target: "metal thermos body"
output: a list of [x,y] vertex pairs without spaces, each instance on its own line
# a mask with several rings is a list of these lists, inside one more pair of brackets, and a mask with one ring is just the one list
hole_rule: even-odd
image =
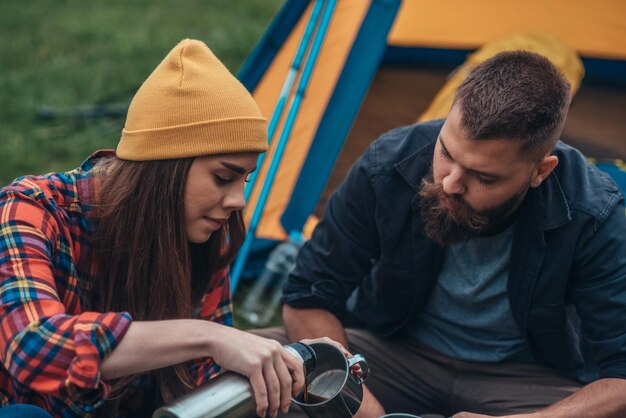
[[169,405],[159,409],[154,413],[153,418],[246,418],[255,417],[255,400],[248,379],[241,375],[231,372],[226,372],[205,385],[176,400]]
[[[251,418],[256,417],[256,405],[253,393],[248,379],[241,375],[233,372],[226,372],[206,384],[197,388],[166,406],[160,408],[155,411],[152,418]],[[286,350],[303,361],[305,375],[309,373],[315,368],[315,353],[308,345],[301,343],[295,343],[285,346]]]

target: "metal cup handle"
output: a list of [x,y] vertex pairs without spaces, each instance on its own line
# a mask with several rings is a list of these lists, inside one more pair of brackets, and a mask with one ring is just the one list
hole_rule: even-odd
[[354,356],[348,359],[348,368],[351,369],[354,365],[358,364],[361,368],[362,373],[358,377],[351,374],[352,378],[359,384],[363,384],[368,378],[370,372],[370,368],[368,363],[366,359],[363,355],[359,354],[355,354]]

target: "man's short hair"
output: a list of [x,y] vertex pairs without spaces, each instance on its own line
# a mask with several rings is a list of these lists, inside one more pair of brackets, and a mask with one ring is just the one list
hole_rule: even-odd
[[458,89],[454,101],[461,113],[461,126],[472,139],[488,139],[501,138],[521,141],[521,151],[535,158],[541,158],[553,148],[562,130],[570,103],[570,85],[561,72],[546,58],[536,53],[525,51],[505,51],[492,57],[474,68]]

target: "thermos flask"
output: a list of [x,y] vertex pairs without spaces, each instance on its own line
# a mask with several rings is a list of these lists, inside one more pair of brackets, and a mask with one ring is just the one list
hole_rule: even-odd
[[[234,372],[225,372],[206,384],[197,388],[166,406],[160,408],[155,411],[152,418],[244,418],[255,417],[256,405],[253,393],[247,378]],[[316,361],[315,353],[308,345],[301,343],[295,343],[283,346],[289,353],[302,360],[305,376],[315,369]]]

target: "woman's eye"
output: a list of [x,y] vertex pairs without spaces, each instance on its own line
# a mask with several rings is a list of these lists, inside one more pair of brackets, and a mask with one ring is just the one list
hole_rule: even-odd
[[227,183],[232,183],[232,180],[227,178],[222,177],[218,175],[214,175],[216,183],[220,185],[229,184]]
[[440,153],[441,157],[445,159],[449,159],[450,158],[449,155],[446,150],[442,147],[440,147]]

